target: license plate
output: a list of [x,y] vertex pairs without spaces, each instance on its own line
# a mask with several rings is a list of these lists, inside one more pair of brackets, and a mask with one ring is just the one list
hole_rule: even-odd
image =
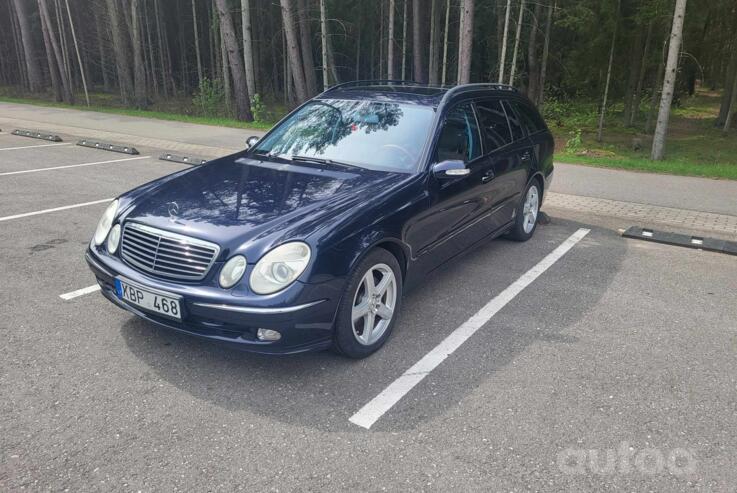
[[168,295],[151,291],[141,287],[130,284],[120,279],[115,279],[115,287],[118,298],[131,304],[149,311],[168,317],[181,320],[181,311],[179,298],[174,295]]

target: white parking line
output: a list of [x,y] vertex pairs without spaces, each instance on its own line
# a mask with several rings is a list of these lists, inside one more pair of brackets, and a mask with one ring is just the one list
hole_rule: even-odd
[[64,300],[70,300],[77,297],[99,291],[100,290],[100,286],[96,284],[88,287],[79,289],[71,292],[58,295]]
[[573,234],[543,259],[500,293],[448,336],[440,343],[351,417],[349,421],[368,430],[379,418],[393,407],[405,395],[458,348],[507,304],[556,262],[577,243],[588,234],[591,230],[582,228]]
[[7,148],[0,148],[0,151],[16,150],[42,147],[57,146],[61,146],[70,145],[73,143],[54,143],[52,144],[44,144],[28,146],[9,147]]
[[98,204],[112,201],[112,198],[108,198],[100,200],[82,203],[65,206],[54,208],[31,212],[14,215],[10,216],[0,217],[0,222],[32,216],[59,211]]
[[39,172],[71,168],[105,164],[138,160],[151,158],[149,156],[142,156],[140,157],[119,159],[86,163],[59,166],[17,171],[0,173],[0,176],[5,176]]

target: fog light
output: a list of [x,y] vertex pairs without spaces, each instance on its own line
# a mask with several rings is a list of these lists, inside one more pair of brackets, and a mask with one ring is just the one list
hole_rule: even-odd
[[258,329],[257,334],[257,338],[261,341],[276,341],[280,339],[282,335],[278,331],[269,329]]

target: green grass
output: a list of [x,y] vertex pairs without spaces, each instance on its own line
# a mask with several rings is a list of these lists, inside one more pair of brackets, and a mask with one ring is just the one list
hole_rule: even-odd
[[653,161],[647,158],[631,158],[618,156],[612,157],[586,157],[564,152],[556,155],[556,160],[561,162],[599,167],[615,168],[646,172],[725,179],[737,180],[737,165],[731,164],[696,163],[673,160]]
[[[672,110],[666,147],[666,159],[662,161],[650,161],[650,154],[652,137],[643,132],[645,113],[648,109],[644,103],[636,127],[625,127],[622,123],[622,105],[614,105],[608,112],[604,129],[603,142],[596,142],[596,131],[598,120],[594,103],[554,104],[549,110],[546,105],[546,115],[556,139],[556,160],[585,165],[681,175],[737,180],[737,131],[733,130],[726,136],[713,125],[718,112],[720,101],[719,93],[698,92],[694,97],[683,99],[680,105]],[[566,144],[577,130],[581,130],[581,142],[574,146]],[[633,150],[633,139],[640,139],[641,150]]]

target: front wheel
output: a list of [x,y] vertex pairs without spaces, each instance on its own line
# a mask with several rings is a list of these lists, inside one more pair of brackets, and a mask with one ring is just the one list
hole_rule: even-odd
[[393,328],[401,306],[402,296],[402,279],[400,266],[393,254],[381,248],[376,248],[367,255],[352,272],[348,282],[346,291],[339,306],[335,330],[334,347],[339,353],[352,358],[363,358],[378,350],[388,338]]
[[534,179],[528,186],[523,197],[518,206],[515,215],[515,222],[509,233],[510,238],[517,241],[526,241],[531,238],[536,228],[540,204],[541,191],[539,183]]

